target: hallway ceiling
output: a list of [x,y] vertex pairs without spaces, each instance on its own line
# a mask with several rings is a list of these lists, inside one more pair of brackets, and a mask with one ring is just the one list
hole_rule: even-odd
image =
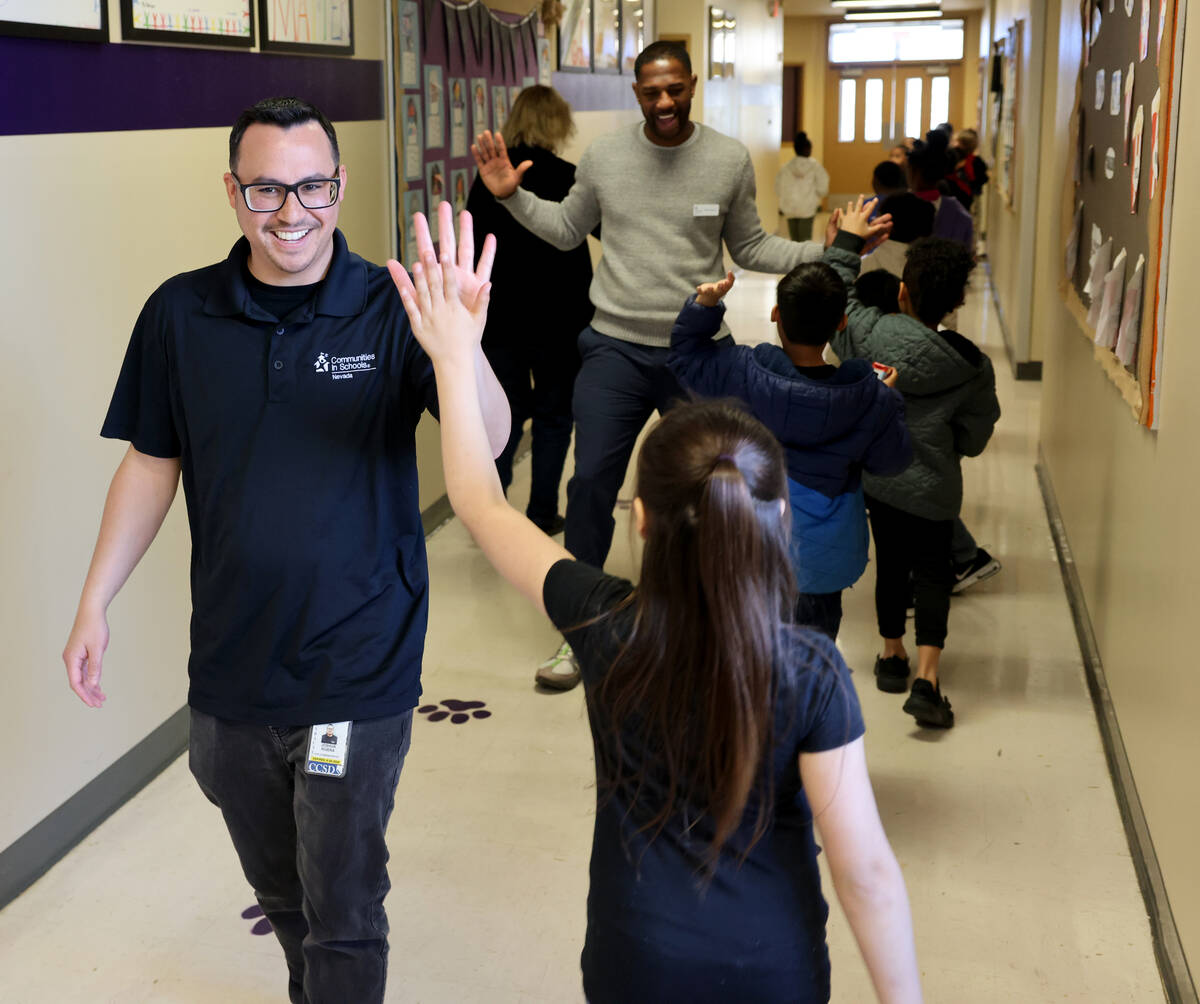
[[[832,6],[829,0],[782,0],[782,7],[785,16],[840,16],[841,10]],[[943,0],[942,6],[943,12],[962,12],[982,9],[979,0]],[[903,0],[896,0],[896,6],[903,6]]]

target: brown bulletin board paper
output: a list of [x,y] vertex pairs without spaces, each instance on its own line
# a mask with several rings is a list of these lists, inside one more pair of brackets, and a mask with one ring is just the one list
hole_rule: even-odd
[[[1058,285],[1068,310],[1083,336],[1092,341],[1096,331],[1087,323],[1088,307],[1080,292],[1088,277],[1090,234],[1098,226],[1104,241],[1113,240],[1114,250],[1126,247],[1130,266],[1144,256],[1141,311],[1132,370],[1121,363],[1110,347],[1091,346],[1096,360],[1129,405],[1138,423],[1157,429],[1162,355],[1162,317],[1166,284],[1164,255],[1168,244],[1171,200],[1175,166],[1173,140],[1178,117],[1179,40],[1176,35],[1179,3],[1152,3],[1152,39],[1161,29],[1163,38],[1161,59],[1141,59],[1141,16],[1123,17],[1120,10],[1102,20],[1094,45],[1088,46],[1087,31],[1092,0],[1080,0],[1084,35],[1073,109],[1069,122],[1071,151],[1060,201],[1060,236],[1064,252],[1073,227],[1078,226],[1076,269]],[[1122,68],[1122,105],[1145,108],[1137,191],[1131,187],[1134,164],[1133,120],[1125,127],[1128,113],[1112,117],[1109,106],[1098,112],[1093,108],[1096,70]],[[1131,163],[1117,166],[1113,179],[1104,178],[1102,152],[1111,146],[1123,153],[1128,142]],[[1084,151],[1096,150],[1094,169],[1089,171]],[[1131,60],[1135,62],[1132,89],[1128,69]],[[1082,220],[1076,221],[1076,212],[1082,203]],[[1161,106],[1155,116],[1152,98]]]

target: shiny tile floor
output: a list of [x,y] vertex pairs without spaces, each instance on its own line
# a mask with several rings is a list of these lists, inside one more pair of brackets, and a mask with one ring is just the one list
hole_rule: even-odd
[[[958,719],[952,732],[920,731],[900,709],[903,698],[875,691],[870,671],[877,644],[871,597],[872,570],[848,596],[840,645],[860,687],[873,779],[883,819],[907,879],[927,1000],[934,1002],[1161,1002],[1148,926],[1109,781],[1034,472],[1040,385],[1011,381],[997,321],[980,274],[959,323],[995,360],[1004,416],[984,457],[967,463],[965,518],[980,542],[1003,561],[1003,573],[954,600],[942,678]],[[582,943],[593,793],[590,743],[581,692],[538,694],[532,668],[559,644],[552,629],[498,579],[458,524],[452,521],[429,540],[433,599],[425,677],[425,701],[482,700],[492,716],[456,724],[419,715],[391,826],[391,963],[388,1002],[569,1002],[581,1000],[578,955]],[[252,901],[216,812],[196,790],[181,759],[0,915],[0,1000],[14,1004],[94,1002],[262,1002],[285,1000],[284,963],[272,937],[253,934]],[[770,338],[771,277],[742,274],[730,297],[729,323],[742,341]],[[836,1002],[870,1001],[869,982],[836,902],[829,923]],[[627,521],[621,518],[609,569],[629,575],[632,557]],[[520,464],[512,499],[522,505],[528,463]]]

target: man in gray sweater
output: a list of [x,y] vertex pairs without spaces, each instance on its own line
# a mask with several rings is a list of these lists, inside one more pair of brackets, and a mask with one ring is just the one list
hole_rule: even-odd
[[[754,168],[745,145],[689,119],[696,84],[687,50],[675,42],[653,42],[636,58],[633,89],[645,120],[595,140],[581,158],[573,187],[561,203],[542,200],[519,186],[531,163],[511,164],[501,135],[482,132],[472,147],[482,182],[520,224],[563,251],[577,246],[601,224],[604,252],[589,289],[595,317],[578,339],[583,363],[574,387],[575,469],[567,489],[565,546],[577,559],[602,568],[614,529],[613,509],[638,434],[656,408],[660,413],[684,393],[666,366],[672,325],[681,305],[698,285],[725,274],[722,240],[735,263],[746,269],[783,274],[802,262],[819,260],[824,246],[814,242],[797,243],[765,233],[756,210]],[[569,653],[562,652],[538,673],[539,682],[565,690],[579,681]],[[530,294],[535,295],[534,279],[553,282],[554,276],[531,277]],[[729,334],[724,323],[718,337]]]

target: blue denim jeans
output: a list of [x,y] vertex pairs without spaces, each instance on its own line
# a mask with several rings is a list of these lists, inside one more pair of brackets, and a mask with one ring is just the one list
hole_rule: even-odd
[[246,876],[283,949],[289,971],[289,999],[295,1004],[331,1004],[350,1001],[372,1004],[383,1001],[387,970],[388,926],[383,902],[389,887],[385,834],[401,769],[411,741],[412,711],[384,718],[356,721],[351,728],[346,774],[341,779],[309,775],[304,770],[310,727],[274,727],[226,721],[192,709],[189,766],[205,796],[220,808]]

